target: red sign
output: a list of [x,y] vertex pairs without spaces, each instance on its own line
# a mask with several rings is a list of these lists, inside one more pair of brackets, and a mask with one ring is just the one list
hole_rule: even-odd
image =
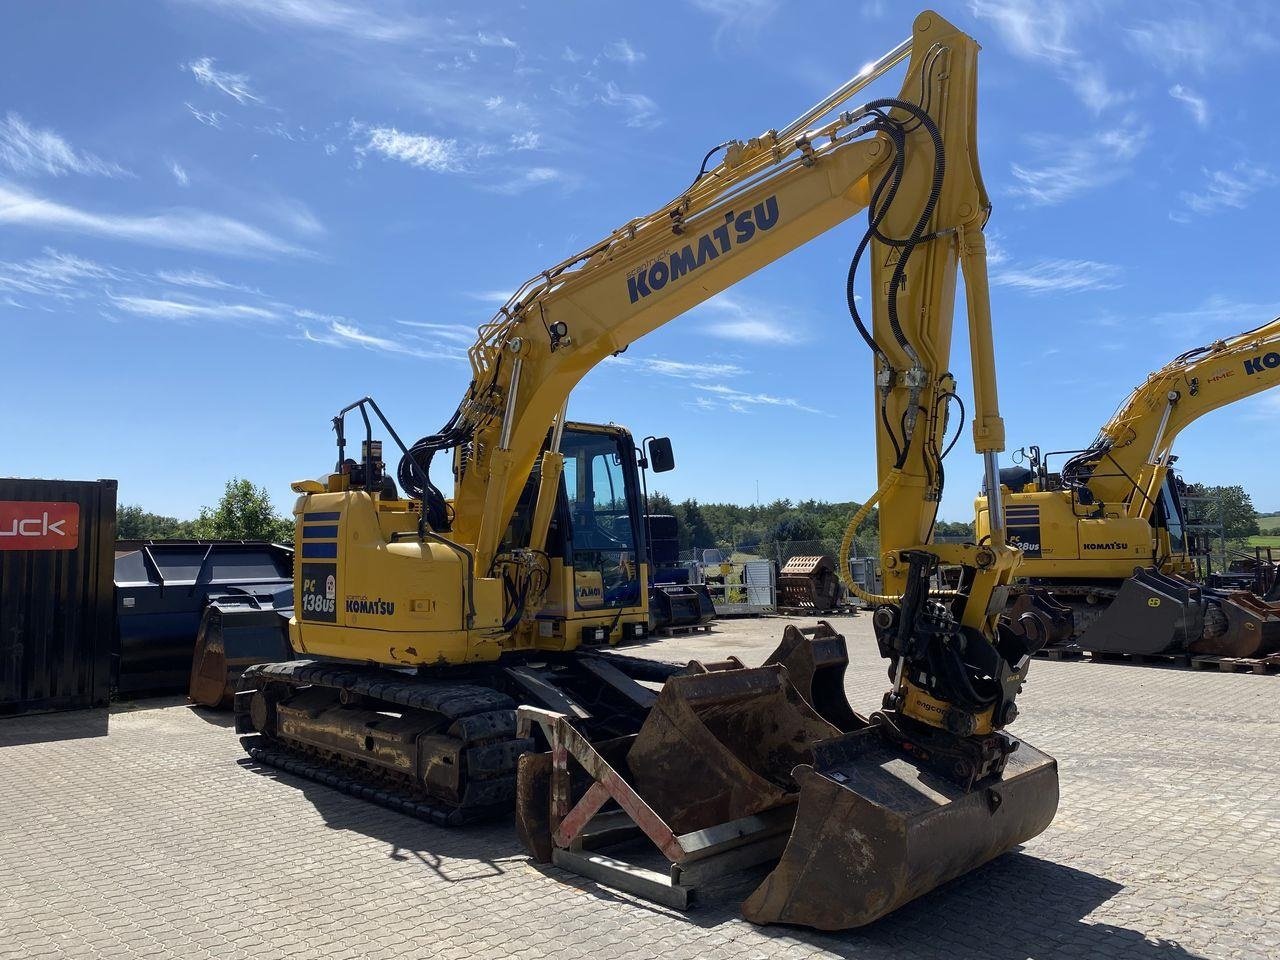
[[58,502],[0,501],[0,550],[74,550],[78,545],[79,508],[76,503]]

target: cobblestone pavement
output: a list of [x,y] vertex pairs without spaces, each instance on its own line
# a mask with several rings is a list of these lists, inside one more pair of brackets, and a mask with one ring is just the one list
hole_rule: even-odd
[[[1107,664],[1038,662],[1024,695],[1016,732],[1061,761],[1062,802],[1056,821],[1041,837],[862,930],[838,935],[750,926],[735,909],[750,879],[682,916],[525,860],[510,821],[447,832],[246,762],[224,715],[191,710],[174,699],[127,704],[105,713],[76,713],[0,721],[0,957],[423,958],[806,957],[1159,958],[1280,957],[1280,769],[1280,678]],[[669,658],[740,656],[758,663],[781,635],[782,620],[726,622],[713,634],[660,642],[635,652]],[[886,682],[866,617],[836,621],[851,640],[850,695],[857,709],[873,709]]]

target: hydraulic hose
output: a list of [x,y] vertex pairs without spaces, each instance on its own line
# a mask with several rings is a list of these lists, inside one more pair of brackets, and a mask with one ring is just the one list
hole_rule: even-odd
[[856,531],[870,514],[871,510],[902,477],[902,469],[895,467],[888,472],[873,495],[864,503],[854,515],[847,526],[840,546],[838,560],[838,572],[841,580],[852,595],[866,603],[877,605],[895,603],[901,600],[901,595],[888,595],[874,594],[865,590],[853,580],[849,567],[849,557]]

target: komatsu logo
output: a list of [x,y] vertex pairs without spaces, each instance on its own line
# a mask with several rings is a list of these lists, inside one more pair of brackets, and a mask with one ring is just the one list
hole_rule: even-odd
[[395,605],[394,601],[386,601],[380,598],[372,599],[364,597],[347,597],[346,602],[346,613],[367,614],[382,616],[389,616],[394,615]]
[[1128,549],[1129,544],[1121,541],[1109,541],[1111,542],[1087,543],[1082,544],[1084,550],[1121,550]]
[[751,240],[758,231],[767,231],[776,225],[779,215],[776,194],[751,208],[736,214],[731,210],[724,215],[725,222],[697,238],[674,253],[668,253],[636,269],[627,279],[630,301],[633,305],[643,298],[703,266],[708,262]]
[[1259,373],[1264,369],[1274,369],[1280,366],[1280,352],[1273,351],[1243,361],[1245,371],[1247,375],[1253,375]]

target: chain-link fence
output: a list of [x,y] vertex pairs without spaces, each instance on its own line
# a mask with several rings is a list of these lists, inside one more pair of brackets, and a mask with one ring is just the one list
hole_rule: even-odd
[[[681,562],[730,562],[739,563],[751,560],[766,559],[774,561],[780,569],[791,557],[828,555],[834,558],[838,557],[840,545],[838,540],[821,539],[817,540],[783,541],[767,541],[750,545],[730,544],[714,548],[704,548],[682,551],[680,555]],[[878,539],[874,537],[857,537],[853,542],[850,552],[850,558],[878,557]],[[714,549],[716,554],[708,555]]]

